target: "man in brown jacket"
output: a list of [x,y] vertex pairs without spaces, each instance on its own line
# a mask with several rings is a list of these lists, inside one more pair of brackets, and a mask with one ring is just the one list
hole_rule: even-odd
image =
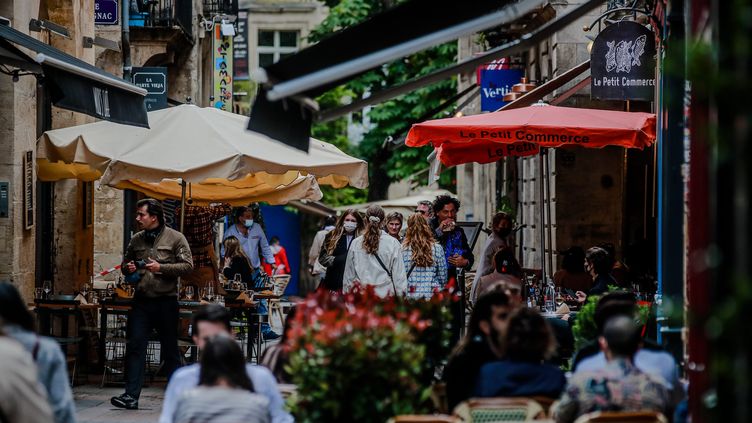
[[131,280],[138,279],[131,311],[128,319],[126,353],[125,393],[110,400],[113,405],[120,408],[137,409],[144,376],[147,344],[152,328],[157,330],[161,346],[161,356],[164,361],[163,368],[169,377],[179,364],[179,355],[177,344],[179,311],[177,286],[178,278],[191,272],[193,268],[192,255],[186,238],[179,232],[167,227],[164,223],[164,215],[161,203],[155,199],[147,198],[137,202],[137,223],[142,230],[134,235],[127,248],[121,271]]

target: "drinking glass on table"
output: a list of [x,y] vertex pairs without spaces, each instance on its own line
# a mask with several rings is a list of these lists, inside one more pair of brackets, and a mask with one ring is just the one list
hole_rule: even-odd
[[45,280],[43,283],[42,289],[44,293],[44,298],[49,298],[50,294],[52,290],[51,281],[49,280]]
[[210,285],[205,288],[206,296],[205,294],[206,298],[209,302],[213,302],[215,296],[213,286]]
[[37,299],[42,299],[43,297],[43,289],[40,287],[36,287],[34,291],[34,298]]
[[185,298],[190,301],[191,300],[193,299],[194,293],[194,287],[191,285],[189,285],[185,287]]
[[240,288],[242,285],[242,278],[241,274],[237,273],[234,275],[233,282],[233,289],[240,289]]

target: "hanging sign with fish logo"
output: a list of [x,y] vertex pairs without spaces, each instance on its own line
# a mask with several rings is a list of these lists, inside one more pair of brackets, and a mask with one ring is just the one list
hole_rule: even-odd
[[621,21],[605,28],[594,41],[591,53],[591,97],[595,99],[612,100],[653,100],[656,86],[656,54],[655,37],[652,31],[643,25],[630,21]]

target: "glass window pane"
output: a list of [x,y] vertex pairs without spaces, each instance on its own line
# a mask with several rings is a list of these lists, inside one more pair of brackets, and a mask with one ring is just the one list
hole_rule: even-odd
[[274,47],[274,31],[258,30],[258,46],[265,46]]
[[280,53],[279,58],[281,60],[289,56],[291,56],[295,53]]
[[297,47],[298,43],[298,31],[279,31],[280,43],[280,47]]
[[274,63],[274,54],[272,53],[260,53],[259,56],[259,66],[262,67],[268,66]]

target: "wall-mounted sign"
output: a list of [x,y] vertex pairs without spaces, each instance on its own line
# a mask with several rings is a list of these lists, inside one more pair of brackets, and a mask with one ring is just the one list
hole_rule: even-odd
[[118,0],[95,0],[95,25],[115,25],[119,24],[119,13]]
[[33,227],[34,223],[34,169],[33,152],[31,151],[24,152],[23,170],[24,178],[23,217],[23,221],[25,229],[29,229]]
[[621,21],[605,28],[595,39],[591,52],[591,97],[596,99],[613,100],[653,100],[656,81],[656,57],[655,35],[651,30],[640,24],[630,21]]
[[144,101],[148,112],[162,109],[167,107],[167,67],[134,67],[132,76],[133,84],[146,90],[147,94]]
[[221,35],[220,25],[215,25],[213,33],[213,102],[213,106],[219,109],[227,111],[232,111],[232,106],[233,100],[232,96],[233,68],[233,41],[232,37]]
[[511,91],[513,85],[517,84],[524,75],[524,69],[510,68],[509,58],[503,58],[484,65],[479,68],[477,74],[481,92],[481,111],[486,111],[490,112],[495,111],[507,104],[503,99],[504,95]]
[[239,11],[237,21],[236,19],[237,29],[236,34],[233,40],[233,64],[234,80],[249,80],[248,47],[248,11]]

